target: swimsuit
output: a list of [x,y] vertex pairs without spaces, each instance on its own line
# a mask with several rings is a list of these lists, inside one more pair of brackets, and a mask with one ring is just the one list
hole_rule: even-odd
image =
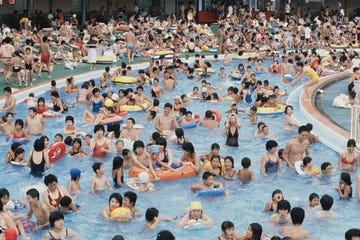
[[345,155],[342,159],[342,163],[347,164],[354,164],[356,160],[356,159],[351,160],[353,161],[348,161]]
[[34,151],[33,151],[30,158],[30,166],[31,170],[30,174],[34,176],[35,177],[42,177],[43,174],[45,170],[45,163],[44,151],[42,151],[42,159],[40,163],[38,164],[34,163],[33,159],[33,155]]
[[18,139],[25,138],[25,132],[23,129],[20,133],[20,135],[17,135],[15,131],[14,131],[13,135],[13,139]]
[[51,238],[49,239],[52,240],[62,240],[66,239],[64,240],[68,239],[68,230],[66,227],[66,233],[65,238],[55,238],[49,230],[48,232]]
[[276,173],[278,170],[279,159],[278,158],[275,162],[270,159],[270,157],[268,157],[268,160],[266,164],[265,165],[265,173]]
[[304,68],[304,73],[313,80],[318,80],[320,79],[317,73],[311,68]]
[[100,109],[103,105],[102,101],[97,102],[97,103],[93,101],[92,102],[92,112],[95,113],[99,113]]
[[236,128],[234,133],[232,135],[230,128],[229,128],[226,141],[226,145],[236,147],[240,146],[239,145],[238,140],[239,132],[238,134],[238,129]]
[[[117,180],[117,174],[119,170],[117,168],[114,172],[114,175],[113,180],[116,185],[118,181]],[[123,175],[121,178],[121,181],[123,184],[124,180]]]
[[41,62],[44,63],[49,63],[50,61],[50,57],[47,55],[41,55]]
[[106,157],[107,153],[105,152],[103,152],[102,153],[101,148],[109,149],[109,148],[106,141],[101,145],[99,145],[96,141],[95,146],[93,150],[93,157],[97,157],[102,158]]
[[55,112],[59,112],[61,108],[57,105],[57,102],[53,103],[53,111]]
[[132,50],[134,49],[134,44],[130,43],[129,43],[125,45],[127,46],[126,47]]
[[56,208],[58,206],[59,206],[61,198],[62,198],[62,196],[58,188],[57,187],[58,194],[58,198],[54,199],[51,198],[49,190],[47,190],[49,203],[50,205]]
[[37,114],[41,114],[45,112],[46,110],[45,106],[44,108],[42,108],[36,107],[37,113]]

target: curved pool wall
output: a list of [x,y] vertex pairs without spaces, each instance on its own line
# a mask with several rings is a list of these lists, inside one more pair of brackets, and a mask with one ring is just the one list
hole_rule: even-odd
[[294,106],[294,108],[299,109],[299,111],[295,111],[293,115],[294,119],[298,122],[303,124],[308,122],[313,124],[313,132],[319,136],[320,141],[332,149],[338,152],[342,151],[346,145],[347,140],[350,138],[350,133],[342,128],[336,125],[319,111],[313,104],[317,91],[327,84],[340,78],[344,78],[349,76],[350,72],[347,71],[335,74],[321,78],[321,80],[315,87],[311,88],[312,101],[307,101],[304,96],[303,85],[299,86],[293,91],[291,93],[288,98],[287,103]]

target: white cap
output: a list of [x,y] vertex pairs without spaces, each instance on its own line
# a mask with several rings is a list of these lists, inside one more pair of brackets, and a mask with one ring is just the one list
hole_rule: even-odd
[[148,183],[150,180],[149,174],[148,173],[144,171],[145,172],[141,172],[138,176],[139,182],[142,183]]

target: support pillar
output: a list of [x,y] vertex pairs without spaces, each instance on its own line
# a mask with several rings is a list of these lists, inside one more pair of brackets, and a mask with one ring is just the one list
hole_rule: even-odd
[[27,8],[27,18],[31,19],[29,18],[31,18],[32,8],[33,10],[33,6],[32,2],[33,4],[32,0],[27,0],[27,6],[26,4]]
[[82,0],[81,3],[81,28],[82,28],[86,20],[87,8],[87,0]]

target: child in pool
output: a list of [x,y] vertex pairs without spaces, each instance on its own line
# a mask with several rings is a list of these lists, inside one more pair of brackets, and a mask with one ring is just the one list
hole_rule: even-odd
[[37,104],[36,108],[37,114],[42,114],[48,110],[48,108],[45,104],[45,99],[43,97],[39,97],[38,101],[37,99]]
[[160,217],[160,215],[158,209],[154,208],[148,208],[146,211],[145,216],[146,220],[145,227],[149,229],[155,229],[157,228],[159,223],[163,221],[171,222],[176,218],[164,218]]
[[250,117],[249,119],[249,123],[252,124],[256,124],[257,122],[257,114],[256,116],[257,108],[254,106],[253,105],[250,109],[249,113],[244,113]]
[[72,141],[72,147],[68,149],[67,153],[65,154],[68,154],[72,156],[87,156],[88,154],[83,150],[82,146],[82,142],[80,138],[74,138]]
[[208,172],[204,172],[202,176],[202,178],[203,182],[200,184],[195,184],[191,186],[191,191],[195,192],[200,190],[211,189],[215,188],[218,189],[223,189],[223,186],[221,182],[215,182],[212,174]]
[[316,193],[311,193],[309,196],[309,203],[305,208],[305,209],[314,208],[318,206],[319,204],[319,200],[320,198],[318,194]]
[[111,216],[111,212],[115,209],[121,207],[122,207],[122,196],[118,193],[114,193],[110,195],[109,200],[109,204],[101,210],[100,215],[109,220],[116,221],[118,218],[130,220],[132,218],[131,215],[127,214],[120,213],[112,217]]
[[135,215],[140,213],[140,209],[136,208],[135,206],[137,198],[137,194],[136,193],[131,191],[128,191],[124,193],[123,202],[124,207],[125,207],[129,208],[132,213],[133,218]]
[[71,207],[72,203],[73,200],[69,197],[67,196],[63,196],[60,201],[58,208],[58,210],[65,214],[69,213],[74,212]]
[[156,188],[154,184],[150,182],[150,177],[148,173],[144,171],[139,174],[136,180],[139,185],[136,189],[133,189],[130,185],[129,187],[134,190],[141,192],[146,192],[155,190]]
[[72,116],[66,116],[65,121],[66,124],[63,131],[64,131],[64,135],[67,136],[74,136],[77,132],[77,128],[78,127],[74,126],[74,117]]
[[200,98],[201,96],[201,94],[199,92],[199,88],[197,87],[193,87],[193,90],[189,95],[190,98]]
[[280,202],[279,200],[278,207],[276,213],[271,216],[270,215],[269,221],[272,222],[280,224],[285,224],[289,222],[290,222],[291,219],[289,214],[291,207],[290,203],[286,200],[281,200]]
[[68,78],[66,79],[66,83],[65,92],[70,92],[77,91],[77,86],[75,85],[75,81],[73,77]]
[[15,159],[15,151],[17,148],[21,148],[23,147],[21,143],[17,142],[13,142],[15,143],[12,143],[10,149],[6,152],[5,156],[4,163],[8,163],[13,160]]
[[92,167],[96,175],[92,178],[90,188],[90,192],[94,194],[94,193],[98,193],[100,194],[104,192],[106,186],[109,190],[113,190],[106,176],[104,176],[105,170],[103,163],[95,162]]
[[14,158],[13,162],[17,163],[18,164],[25,164],[26,160],[24,159],[25,157],[25,150],[22,148],[17,148],[14,153]]
[[217,75],[220,76],[221,78],[225,78],[227,75],[225,71],[224,67],[221,67],[220,69],[220,73]]
[[202,205],[200,201],[194,201],[190,203],[190,209],[189,213],[184,215],[177,225],[177,226],[187,228],[185,227],[190,227],[198,225],[208,226],[215,225],[214,221],[208,216],[204,214],[202,209]]
[[92,135],[90,134],[86,134],[84,138],[84,146],[89,148],[90,146],[91,141],[92,137]]
[[72,168],[70,171],[71,180],[69,182],[67,188],[68,192],[72,195],[75,195],[80,194],[81,189],[80,182],[81,173],[80,169],[76,168]]
[[129,149],[125,149],[122,151],[122,155],[124,159],[123,166],[124,164],[124,168],[132,167],[135,163],[132,153]]
[[265,212],[272,211],[272,212],[277,210],[278,202],[284,199],[283,195],[281,191],[282,190],[277,189],[273,191],[272,196],[272,201],[268,202],[267,203],[263,211]]
[[237,172],[236,171],[234,168],[234,158],[233,160],[232,156],[226,156],[224,159],[224,166],[222,171],[221,174],[222,177],[228,180],[233,180],[235,177]]
[[253,171],[249,170],[249,168],[251,165],[251,160],[249,158],[245,157],[244,157],[241,162],[241,164],[243,168],[239,170],[237,176],[238,174],[239,179],[242,183],[246,183],[250,181],[255,181],[255,179]]
[[350,174],[346,172],[342,172],[340,176],[339,182],[339,186],[336,186],[335,189],[339,194],[340,199],[351,199],[352,197],[352,189],[351,185],[352,185]]
[[185,117],[182,117],[180,122],[178,123],[181,125],[185,126],[191,124],[196,124],[201,120],[197,118],[193,118],[193,113],[191,111],[187,111],[185,115]]
[[13,139],[25,139],[26,141],[30,141],[30,137],[27,135],[26,131],[23,130],[24,125],[24,121],[21,119],[16,119],[15,123],[15,127],[14,129],[13,136],[12,134]]
[[220,154],[220,145],[217,143],[213,143],[211,146],[211,150],[205,154],[204,155],[200,155],[200,158],[203,158],[205,162],[206,161],[210,161],[213,154],[214,155],[220,155],[221,158],[223,158],[225,157]]
[[210,173],[214,176],[220,176],[222,173],[222,168],[221,164],[220,157],[219,155],[212,155],[210,161],[205,162],[203,166],[204,166],[205,171]]
[[303,172],[308,175],[317,175],[321,173],[317,171],[314,171],[312,165],[313,167],[312,162],[312,158],[308,157],[304,157],[303,160]]
[[116,140],[115,145],[116,151],[115,155],[120,156],[122,156],[122,152],[124,149],[124,141],[122,140]]
[[181,128],[177,128],[175,129],[175,133],[176,139],[175,137],[172,143],[175,144],[181,145],[185,142],[188,142],[188,137],[187,139],[184,135],[184,130]]

